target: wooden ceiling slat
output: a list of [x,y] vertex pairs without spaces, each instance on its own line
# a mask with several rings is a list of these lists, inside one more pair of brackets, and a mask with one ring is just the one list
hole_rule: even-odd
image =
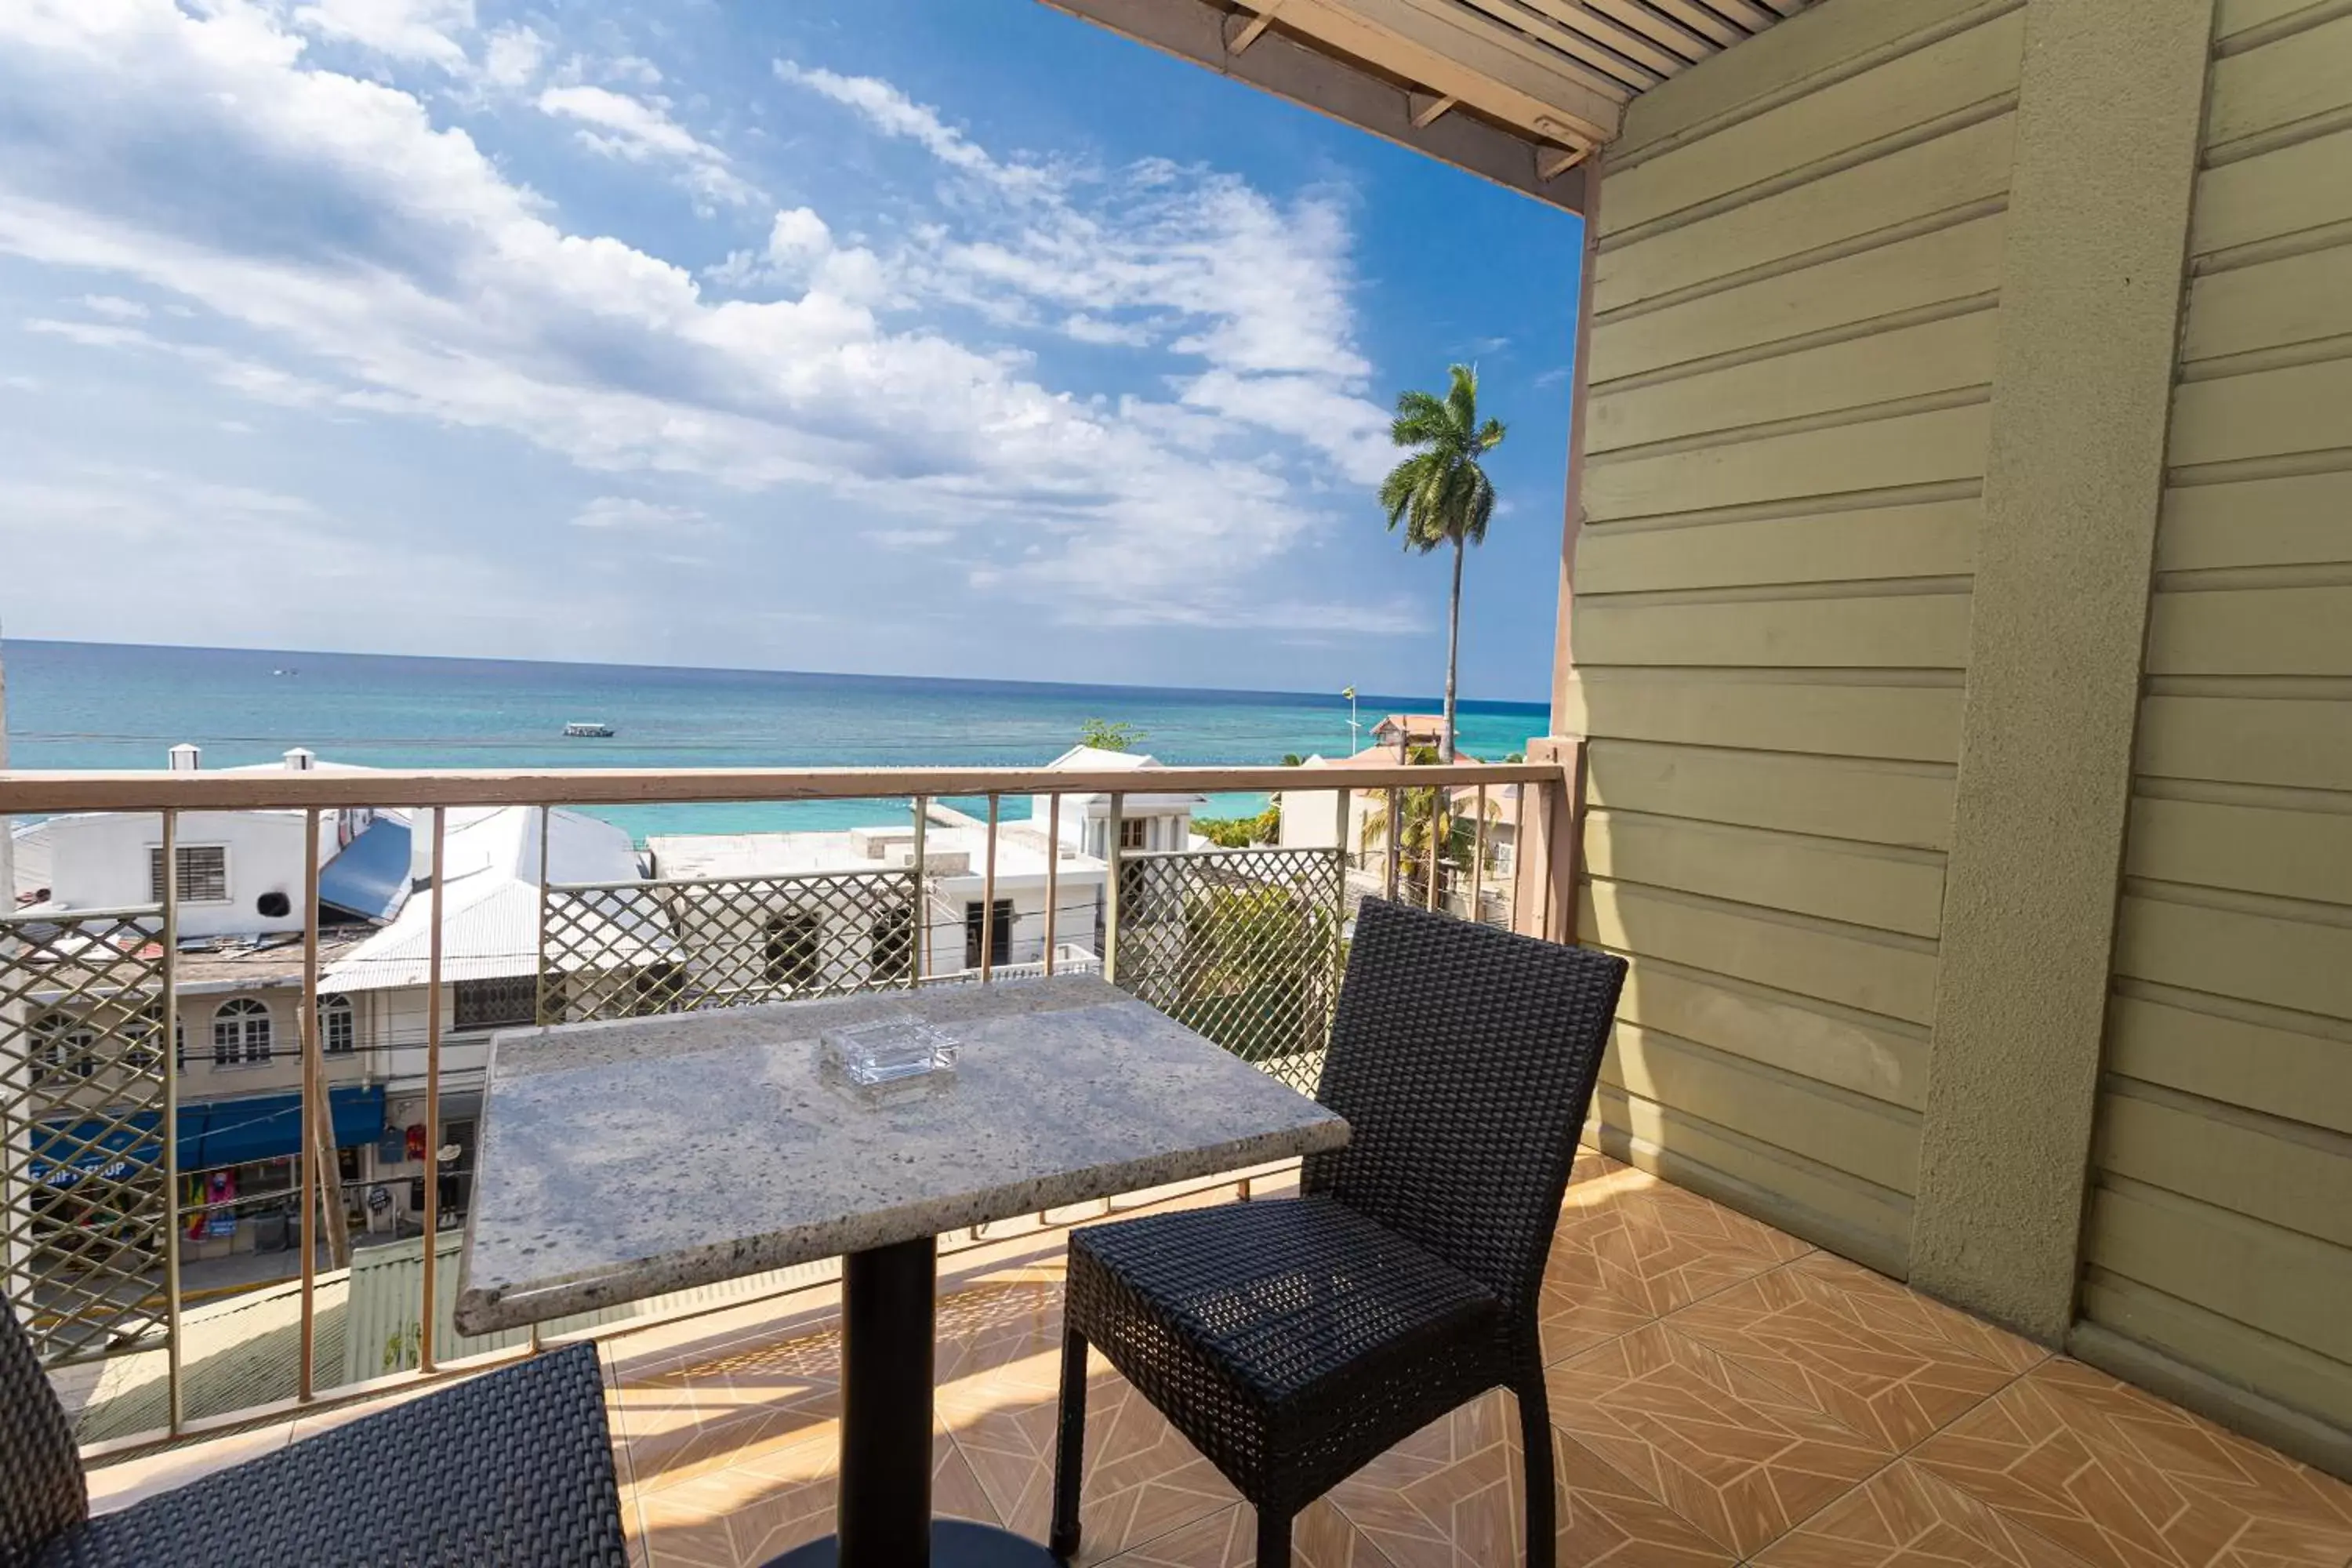
[[1622,84],[1630,92],[1638,93],[1664,80],[1665,73],[1612,50],[1580,29],[1554,21],[1546,8],[1540,10],[1517,0],[1454,0],[1458,4],[1548,48],[1552,49]]
[[1520,0],[1522,4],[1650,71],[1660,80],[1684,68],[1691,60],[1647,36],[1622,26],[1592,6],[1575,0]]

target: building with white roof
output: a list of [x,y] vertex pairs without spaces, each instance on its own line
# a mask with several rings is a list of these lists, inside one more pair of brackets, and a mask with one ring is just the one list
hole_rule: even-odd
[[[1171,851],[1189,848],[1191,817],[1206,803],[1205,795],[1183,791],[1151,791],[1148,777],[1139,777],[1136,792],[1122,792],[1120,800],[1121,849],[1129,851]],[[1105,794],[1074,794],[1062,796],[1060,835],[1065,842],[1098,859],[1107,857],[1110,798]],[[1108,751],[1078,744],[1046,765],[1053,770],[1067,772],[1131,771],[1144,775],[1162,765],[1147,753]],[[1041,795],[1032,797],[1031,821],[1042,829],[1048,824],[1052,796]]]

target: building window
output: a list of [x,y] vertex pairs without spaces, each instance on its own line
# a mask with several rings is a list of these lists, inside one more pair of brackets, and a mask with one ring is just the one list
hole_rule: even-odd
[[455,1028],[464,1030],[529,1025],[537,1022],[537,980],[532,975],[457,981],[453,987],[455,997]]
[[[226,846],[190,845],[178,847],[178,894],[181,903],[225,902],[229,899]],[[150,849],[151,900],[162,904],[165,895],[163,851],[160,846],[151,846]]]
[[240,996],[225,1002],[215,1013],[213,1026],[214,1063],[217,1067],[268,1062],[273,1055],[271,1018],[266,1006],[257,1000]]
[[355,1010],[350,998],[335,994],[323,998],[319,1002],[322,1048],[327,1055],[348,1055],[355,1049]]
[[1150,822],[1147,817],[1122,818],[1119,826],[1119,846],[1122,850],[1140,851],[1147,847]]
[[813,910],[772,916],[766,921],[763,962],[765,977],[769,985],[794,989],[807,989],[815,984],[821,962],[822,918]]
[[90,1078],[97,1071],[97,1031],[71,1015],[53,1011],[36,1019],[32,1031],[34,1041],[33,1080],[37,1083],[52,1078]]

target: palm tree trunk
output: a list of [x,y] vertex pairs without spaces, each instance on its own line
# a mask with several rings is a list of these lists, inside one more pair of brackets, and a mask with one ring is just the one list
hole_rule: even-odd
[[1457,664],[1465,542],[1458,532],[1454,539],[1454,556],[1449,613],[1448,651],[1444,707],[1443,762],[1450,765],[1456,760],[1455,730]]

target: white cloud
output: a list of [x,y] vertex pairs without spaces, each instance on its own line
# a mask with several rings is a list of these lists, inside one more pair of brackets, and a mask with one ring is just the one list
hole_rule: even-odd
[[120,321],[145,319],[150,313],[146,306],[136,301],[115,296],[93,294],[82,295],[81,302],[85,308],[94,313]]
[[536,77],[547,53],[547,41],[529,26],[510,25],[493,31],[485,46],[480,75],[491,86],[511,89],[522,88]]
[[[712,299],[684,267],[612,237],[569,232],[459,129],[440,127],[416,95],[317,66],[271,11],[233,0],[191,14],[164,0],[15,0],[0,7],[0,94],[19,130],[0,161],[0,252],[138,284],[197,307],[236,352],[88,321],[39,326],[95,348],[175,356],[246,395],[511,434],[596,472],[687,475],[743,491],[791,491],[768,525],[781,531],[858,519],[861,534],[950,534],[1009,563],[976,567],[974,584],[1037,602],[1048,615],[1109,625],[1398,626],[1396,607],[1315,606],[1271,588],[1265,569],[1329,521],[1321,490],[1360,471],[1368,368],[1354,342],[1345,204],[1328,195],[1283,204],[1229,176],[1154,163],[1100,176],[1003,160],[886,83],[792,67],[786,76],[936,156],[948,175],[990,194],[886,255],[843,242],[815,212],[787,212],[741,273],[777,297]],[[1165,396],[1077,397],[1043,382],[1025,355],[910,322],[994,300],[1040,324],[1149,346],[1181,367]],[[729,170],[657,101],[575,88],[540,101],[626,156]]]
[[916,102],[890,84],[877,78],[844,76],[822,68],[806,67],[781,58],[772,65],[777,77],[855,110],[885,134],[914,141],[945,163],[1008,189],[1039,189],[1051,182],[1048,171],[1027,163],[1003,163],[949,124],[930,107]]
[[757,189],[735,174],[725,152],[699,139],[670,117],[666,100],[640,99],[600,87],[573,85],[549,89],[540,93],[536,107],[551,116],[581,121],[584,127],[574,133],[582,143],[601,153],[635,163],[667,161],[677,165],[688,188],[703,200],[741,205],[759,199]]
[[294,10],[295,24],[323,37],[354,44],[396,59],[428,62],[456,72],[467,67],[467,54],[458,36],[471,32],[476,25],[474,0],[311,0]]
[[711,526],[705,513],[698,510],[680,505],[653,502],[638,499],[606,495],[593,498],[569,520],[573,526],[586,529],[639,531],[670,534],[704,530]]

